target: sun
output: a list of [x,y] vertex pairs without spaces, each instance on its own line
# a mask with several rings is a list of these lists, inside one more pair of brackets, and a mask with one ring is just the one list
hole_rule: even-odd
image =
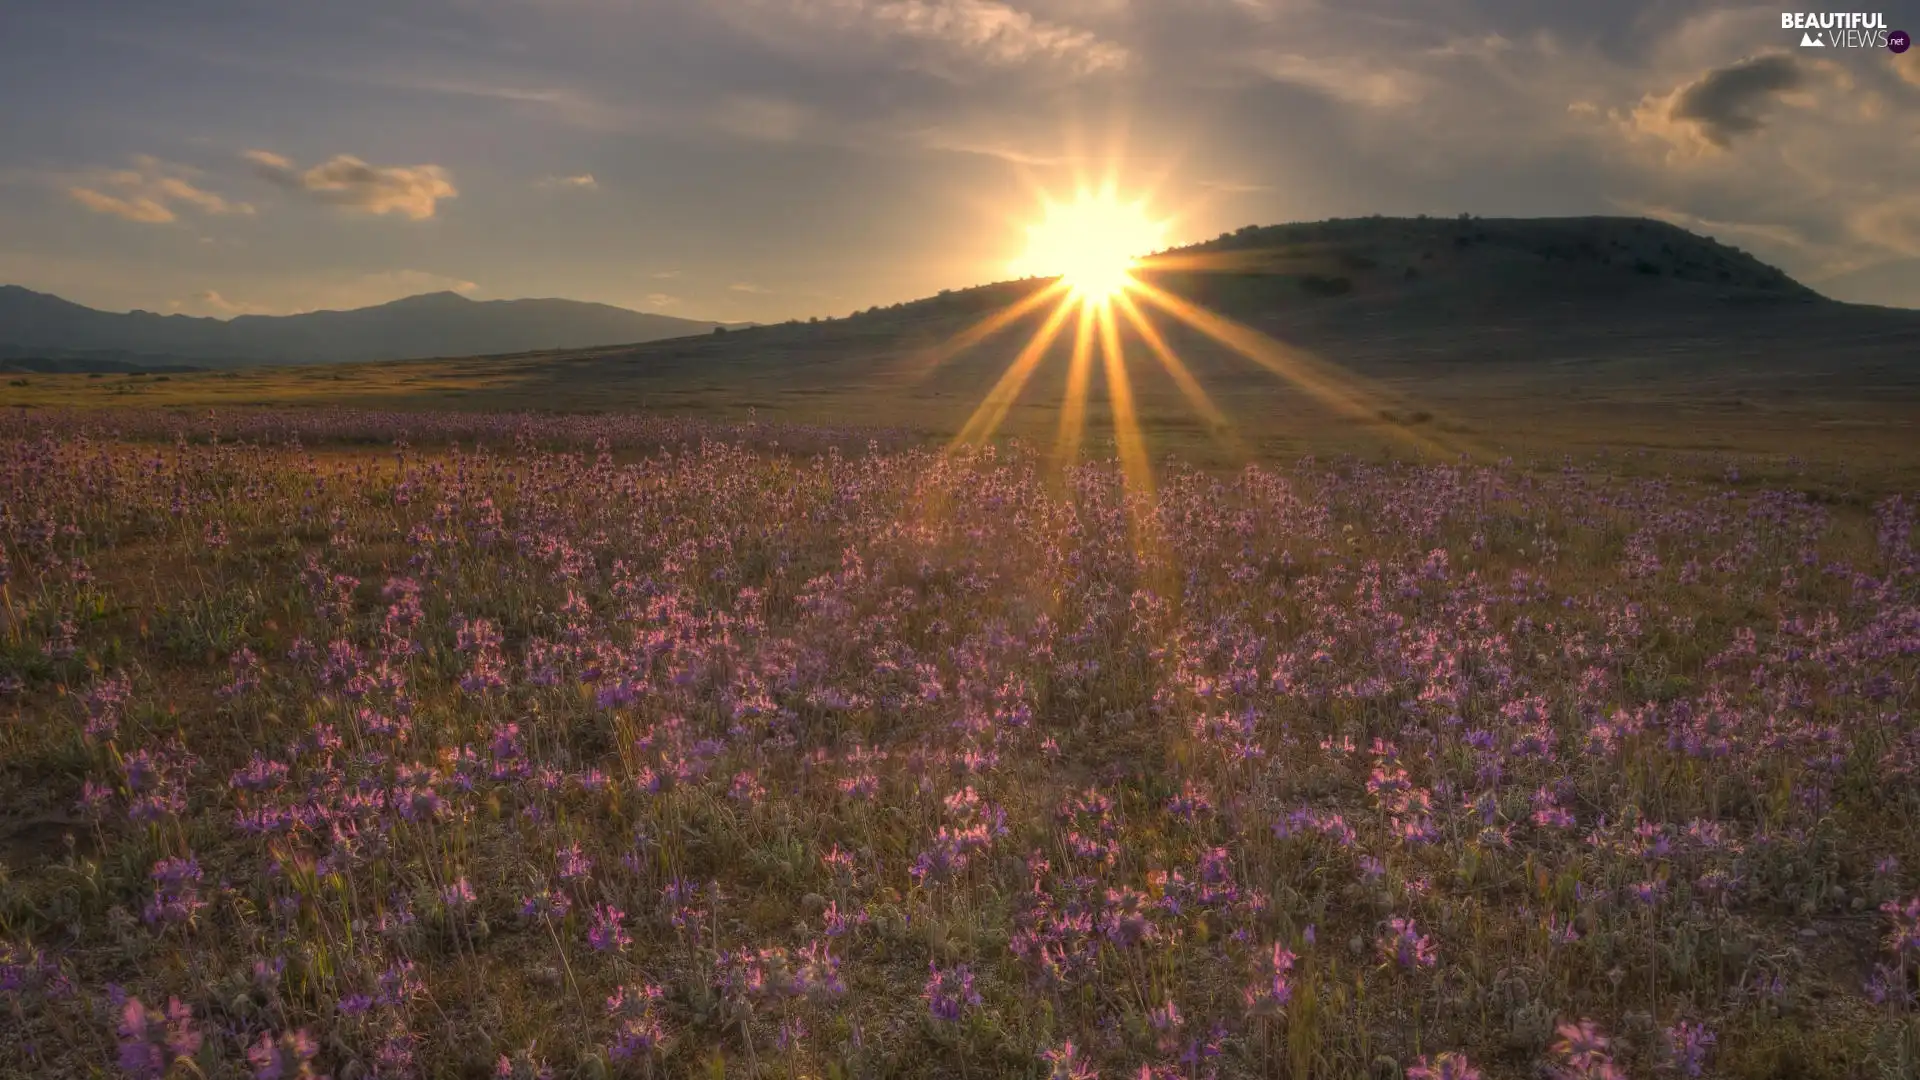
[[1161,246],[1166,224],[1152,219],[1141,202],[1123,202],[1110,188],[1098,192],[1082,191],[1071,201],[1061,202],[1045,197],[1043,218],[1027,227],[1027,248],[1013,266],[1015,274],[1038,276],[1059,276],[1081,302],[1093,305],[1104,304],[1128,287],[1136,260]]

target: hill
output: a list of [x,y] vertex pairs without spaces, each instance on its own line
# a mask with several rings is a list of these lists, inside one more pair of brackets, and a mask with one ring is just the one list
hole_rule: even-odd
[[[1374,217],[1246,227],[1210,240],[1145,257],[1136,275],[1228,316],[1258,318],[1339,311],[1358,305],[1426,319],[1471,311],[1524,313],[1530,309],[1570,306],[1618,315],[1637,305],[1720,314],[1730,305],[1761,306],[1834,303],[1747,253],[1669,224],[1642,218],[1460,219]],[[1019,280],[942,293],[938,296],[863,312],[854,318],[899,315],[916,320],[994,308],[1034,286]]]
[[[1920,427],[1920,311],[1851,305],[1826,299],[1748,254],[1660,222],[1627,218],[1467,220],[1366,218],[1246,229],[1146,259],[1135,276],[1175,303],[1223,317],[1247,332],[1233,348],[1140,297],[1153,338],[1123,321],[1118,334],[1132,407],[1151,447],[1214,461],[1378,448],[1501,453],[1586,447],[1726,450],[1860,463],[1909,454]],[[614,347],[448,360],[77,381],[37,375],[8,380],[0,401],[49,405],[336,405],[412,409],[618,411],[902,427],[948,438],[964,430],[1049,317],[1044,303],[984,334],[975,329],[1052,284],[1032,278],[980,286],[819,322],[795,322]],[[1072,319],[1005,404],[994,431],[1052,443],[1070,392],[1074,326]],[[1111,445],[1116,395],[1096,357],[1085,381],[1085,432],[1096,453]],[[1184,380],[1156,357],[1156,343],[1179,358]]]
[[[1357,379],[1406,380],[1448,394],[1490,377],[1594,387],[1705,388],[1733,394],[1758,385],[1819,384],[1823,393],[1875,393],[1874,387],[1920,386],[1920,311],[1852,305],[1829,300],[1751,255],[1668,224],[1641,218],[1554,219],[1351,219],[1246,229],[1144,259],[1134,276],[1160,294],[1240,323],[1285,349],[1319,358]],[[712,380],[766,379],[788,391],[909,374],[916,393],[970,393],[981,377],[996,377],[1047,317],[1043,305],[961,354],[946,358],[947,344],[992,313],[1014,306],[1052,282],[1032,279],[991,284],[815,323],[792,323],[546,361],[554,383],[631,379],[660,384],[675,372],[697,370]],[[1144,299],[1138,304],[1196,373],[1228,387],[1272,381],[1273,376]],[[1134,358],[1151,349],[1122,319],[1121,345]],[[1159,366],[1143,359],[1129,366],[1150,382]]]
[[452,292],[423,294],[372,307],[281,316],[244,315],[228,320],[146,312],[106,313],[16,286],[0,286],[0,361],[26,361],[73,370],[106,371],[252,363],[326,363],[575,348],[646,341],[710,332],[717,323],[633,311],[608,305],[557,299],[474,301]]

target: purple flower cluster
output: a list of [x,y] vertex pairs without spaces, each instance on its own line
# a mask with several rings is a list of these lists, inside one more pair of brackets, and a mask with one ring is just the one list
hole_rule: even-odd
[[193,1058],[202,1047],[203,1037],[196,1027],[191,1010],[177,998],[170,999],[164,1010],[149,1009],[136,997],[128,997],[121,1006],[117,1033],[120,1040],[118,1062],[120,1069],[135,1080],[163,1080],[176,1060]]
[[948,1022],[958,1021],[965,1010],[981,1005],[982,999],[974,984],[974,974],[966,964],[943,970],[931,964],[929,977],[922,991],[922,996],[933,1019]]

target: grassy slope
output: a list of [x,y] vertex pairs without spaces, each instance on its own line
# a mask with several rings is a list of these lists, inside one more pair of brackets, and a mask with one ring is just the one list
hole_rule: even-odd
[[[1224,429],[1203,420],[1135,334],[1122,335],[1139,416],[1152,448],[1211,463],[1344,451],[1484,457],[1595,448],[1725,452],[1879,471],[1910,447],[1920,406],[1920,314],[1825,302],[1751,257],[1669,226],[1638,220],[1471,221],[1390,219],[1306,224],[1245,231],[1164,257],[1143,277],[1329,365],[1356,407],[1343,411],[1164,316],[1155,320],[1228,421]],[[612,349],[469,359],[157,376],[21,376],[0,387],[0,402],[45,406],[319,404],[438,409],[646,410],[688,415],[907,426],[939,438],[957,433],[1044,318],[1038,311],[955,358],[937,360],[940,344],[1045,283],[1013,281],[816,324],[794,324]],[[1067,381],[1069,347],[1058,344],[1008,413],[1001,432],[1052,442]],[[1087,430],[1097,445],[1112,437],[1109,391],[1095,361]],[[1316,296],[1314,282],[1345,281],[1344,295]]]

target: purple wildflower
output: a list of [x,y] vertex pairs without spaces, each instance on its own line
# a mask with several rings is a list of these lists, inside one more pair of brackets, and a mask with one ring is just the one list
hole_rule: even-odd
[[923,989],[923,997],[927,1003],[930,1015],[937,1020],[950,1022],[957,1021],[966,1007],[979,1005],[983,999],[974,986],[974,977],[969,967],[965,964],[943,971],[930,964],[930,975]]
[[262,1034],[257,1042],[247,1050],[247,1059],[253,1070],[254,1080],[325,1080],[312,1070],[312,1060],[317,1052],[317,1044],[304,1028],[277,1036]]
[[175,1060],[192,1058],[202,1046],[202,1036],[195,1027],[191,1010],[176,998],[172,998],[163,1012],[150,1010],[136,997],[128,997],[123,1004],[117,1032],[120,1040],[118,1063],[123,1072],[137,1080],[162,1080]]
[[1668,1063],[1684,1077],[1695,1078],[1702,1076],[1706,1060],[1717,1041],[1715,1034],[1709,1029],[1693,1022],[1681,1021],[1665,1030],[1663,1041]]
[[1386,959],[1404,968],[1434,966],[1437,962],[1437,951],[1431,938],[1419,932],[1417,925],[1411,918],[1395,917],[1388,922],[1388,932],[1380,941],[1380,951]]
[[1042,1051],[1040,1057],[1050,1067],[1045,1080],[1098,1080],[1098,1073],[1084,1058],[1072,1040],[1066,1040],[1061,1045]]
[[662,1051],[667,1037],[664,1027],[656,1013],[656,1006],[663,996],[662,988],[651,984],[642,984],[635,987],[620,987],[606,1000],[607,1013],[615,1019],[615,1034],[608,1054],[615,1061],[645,1059]]
[[1263,963],[1259,979],[1242,989],[1243,1002],[1250,1013],[1262,1014],[1278,1012],[1291,1000],[1290,972],[1296,960],[1295,954],[1276,942]]
[[609,904],[595,903],[592,913],[592,924],[588,933],[589,944],[597,951],[623,951],[632,941],[631,935],[622,925],[625,916],[621,910]]

